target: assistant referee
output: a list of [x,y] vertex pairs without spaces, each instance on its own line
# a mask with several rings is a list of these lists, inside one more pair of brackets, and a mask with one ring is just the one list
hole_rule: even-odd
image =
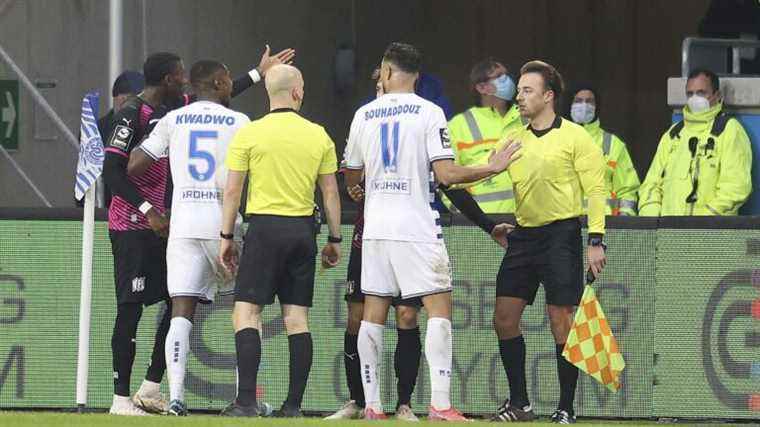
[[494,319],[502,361],[509,382],[510,396],[493,417],[494,421],[528,421],[535,418],[527,396],[525,371],[526,347],[520,328],[520,321],[525,306],[533,303],[540,282],[544,287],[548,314],[555,343],[560,389],[560,402],[551,419],[553,423],[568,424],[575,422],[573,403],[579,370],[561,356],[571,326],[574,307],[580,303],[583,286],[581,217],[583,195],[587,194],[589,231],[588,250],[589,266],[594,275],[599,275],[606,262],[602,240],[605,227],[605,166],[602,154],[583,127],[561,118],[554,111],[563,89],[562,77],[552,65],[539,61],[530,61],[521,68],[517,98],[520,114],[531,123],[506,137],[522,143],[522,157],[508,167],[516,198],[516,229],[508,236],[508,248],[498,273]]
[[277,65],[267,72],[265,82],[270,101],[270,113],[242,128],[231,143],[225,160],[229,171],[224,194],[220,257],[226,268],[233,272],[238,266],[237,248],[232,240],[235,218],[239,205],[244,179],[249,175],[249,185],[246,213],[250,215],[249,226],[239,264],[233,312],[233,321],[238,368],[238,396],[221,414],[229,416],[250,416],[263,415],[268,411],[256,401],[256,383],[261,354],[261,313],[263,306],[272,304],[276,295],[279,300],[288,337],[290,355],[288,396],[277,415],[291,417],[301,416],[300,408],[312,362],[313,344],[308,328],[308,308],[312,305],[315,270],[316,241],[313,215],[315,206],[314,193],[317,182],[321,190],[329,228],[328,242],[322,251],[322,264],[328,268],[337,265],[340,254],[340,204],[336,178],[337,162],[334,143],[322,127],[303,118],[298,114],[304,95],[304,83],[300,70],[288,65]]

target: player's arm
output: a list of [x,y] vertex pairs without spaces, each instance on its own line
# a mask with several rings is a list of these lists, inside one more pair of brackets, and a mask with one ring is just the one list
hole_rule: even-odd
[[486,215],[472,197],[466,190],[440,187],[452,203],[465,217],[491,236],[503,248],[507,248],[507,235],[514,229],[513,225],[505,223],[497,224]]
[[496,225],[482,210],[472,197],[466,190],[458,189],[452,189],[442,186],[440,188],[458,210],[469,220],[475,224],[484,231],[489,234],[491,233]]
[[127,168],[127,172],[129,176],[135,176],[137,177],[142,176],[157,159],[150,156],[142,149],[139,148],[131,152]]
[[232,97],[235,97],[248,89],[264,77],[269,68],[277,64],[290,64],[295,55],[295,50],[290,48],[281,51],[273,56],[270,56],[270,46],[266,45],[265,51],[258,66],[246,74],[238,78],[233,81]]
[[134,125],[138,123],[137,110],[129,105],[118,113],[114,120],[114,127],[107,139],[103,171],[104,181],[112,190],[113,195],[124,199],[136,208],[139,208],[146,202],[127,177],[127,166],[130,152],[132,151],[133,145],[137,143],[134,139],[136,130]]
[[132,205],[145,215],[152,229],[159,235],[165,238],[168,234],[168,222],[162,214],[143,198],[135,187],[129,180],[127,174],[127,167],[130,153],[135,143],[135,126],[138,122],[138,113],[134,107],[126,107],[118,113],[114,121],[114,128],[108,139],[103,169],[103,175],[105,183],[111,190],[113,196],[118,196]]
[[149,137],[142,142],[136,149],[132,150],[127,167],[127,172],[129,176],[142,176],[150,167],[157,160],[168,155],[169,137],[169,122],[165,117],[156,124]]
[[520,143],[516,142],[511,142],[499,150],[494,152],[488,164],[475,166],[465,167],[455,164],[453,158],[431,158],[432,165],[437,181],[441,184],[445,186],[476,181],[495,175],[504,171],[514,161],[518,159],[520,155],[516,154],[520,147]]
[[362,148],[359,141],[360,127],[361,121],[358,110],[352,121],[348,139],[344,151],[343,163],[344,161],[343,171],[345,180],[345,184],[349,193],[360,188],[363,179],[364,167],[364,161],[362,153]]
[[503,148],[494,152],[488,164],[469,167],[458,166],[454,161],[455,156],[451,146],[447,122],[443,112],[440,108],[434,108],[431,113],[425,132],[425,142],[428,158],[431,163],[437,181],[445,186],[475,181],[492,176],[505,170],[511,162],[519,157],[515,153],[519,148],[519,143],[506,144]]

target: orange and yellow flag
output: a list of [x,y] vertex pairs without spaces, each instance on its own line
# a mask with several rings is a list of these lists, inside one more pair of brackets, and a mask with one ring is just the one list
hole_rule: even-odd
[[610,328],[606,317],[591,285],[586,285],[580,304],[576,312],[573,324],[562,354],[571,363],[594,378],[610,390],[616,392],[621,386],[619,379],[621,373],[625,366],[625,362]]

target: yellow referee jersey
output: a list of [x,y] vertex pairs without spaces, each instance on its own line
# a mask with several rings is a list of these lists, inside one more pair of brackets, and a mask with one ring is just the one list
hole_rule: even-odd
[[249,183],[246,210],[247,214],[262,214],[288,216],[307,216],[313,214],[315,188],[318,175],[335,173],[337,169],[337,160],[334,143],[322,127],[303,118],[292,109],[277,109],[258,120],[251,122],[240,129],[231,142],[226,157],[226,165],[230,171],[249,172]]
[[582,198],[585,192],[588,198],[588,215],[589,233],[604,233],[605,225],[605,204],[607,195],[605,187],[605,164],[601,149],[595,145],[583,127],[557,116],[551,127],[547,130],[535,131],[528,125],[513,131],[506,133],[499,146],[503,146],[505,139],[511,139],[521,142],[520,158],[510,165],[507,171],[512,179],[516,202],[516,209],[515,213],[518,224],[525,227],[537,227],[559,220],[581,216],[583,212]]

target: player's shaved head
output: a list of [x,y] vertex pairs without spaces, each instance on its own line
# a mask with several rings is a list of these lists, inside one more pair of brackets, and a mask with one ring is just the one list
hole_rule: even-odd
[[283,64],[278,64],[269,69],[265,76],[265,86],[270,99],[270,108],[292,108],[296,110],[300,109],[303,100],[304,92],[304,82],[301,72],[294,66]]
[[296,67],[284,64],[278,64],[269,69],[265,77],[265,83],[266,89],[270,97],[282,96],[284,94],[288,94],[292,89],[297,88],[303,85],[303,81],[301,73]]

